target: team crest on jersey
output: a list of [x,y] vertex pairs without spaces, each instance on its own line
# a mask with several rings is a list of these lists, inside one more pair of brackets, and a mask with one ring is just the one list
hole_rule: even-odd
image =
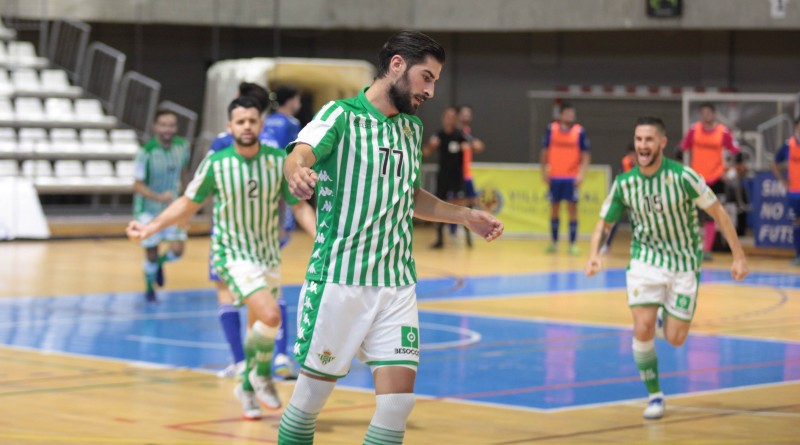
[[328,350],[325,350],[321,353],[317,354],[320,359],[321,363],[323,366],[328,364],[336,358],[337,357],[333,356],[332,352]]
[[407,138],[411,138],[413,137],[413,133],[411,129],[407,125],[403,127],[403,132]]
[[673,182],[673,176],[671,175],[666,175],[665,179],[665,183],[667,186],[671,186]]

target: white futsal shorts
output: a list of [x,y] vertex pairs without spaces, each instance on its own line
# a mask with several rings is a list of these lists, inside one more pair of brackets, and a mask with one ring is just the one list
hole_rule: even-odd
[[[164,228],[158,232],[141,241],[140,245],[145,248],[157,247],[161,242],[184,241],[187,239],[187,231],[175,225]],[[137,215],[137,221],[143,224],[147,224],[154,219],[154,216],[148,213],[144,213]]]
[[255,292],[262,289],[267,289],[273,297],[277,298],[280,285],[280,267],[274,267],[270,268],[252,261],[240,260],[233,260],[229,261],[220,261],[214,264],[218,274],[227,285],[233,297],[235,306],[240,306],[244,304],[244,300]]
[[348,375],[352,358],[356,357],[373,369],[384,366],[402,366],[416,370],[419,362],[420,344],[418,314],[414,285],[391,287],[354,286],[307,280],[302,287],[298,307],[297,340],[294,347],[294,353],[298,364],[307,371],[330,378],[340,378]]
[[675,272],[647,264],[637,260],[632,260],[626,274],[628,301],[629,306],[663,305],[666,311],[672,316],[678,319],[689,322],[693,318],[696,306],[699,282],[699,272]]

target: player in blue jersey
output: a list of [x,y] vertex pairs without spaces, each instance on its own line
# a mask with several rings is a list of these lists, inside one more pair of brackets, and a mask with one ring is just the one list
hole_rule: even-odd
[[267,117],[264,122],[264,128],[262,132],[262,143],[283,149],[290,143],[295,140],[301,128],[301,123],[294,117],[301,109],[301,91],[293,86],[283,85],[276,88],[270,96],[277,103],[277,107],[274,112]]

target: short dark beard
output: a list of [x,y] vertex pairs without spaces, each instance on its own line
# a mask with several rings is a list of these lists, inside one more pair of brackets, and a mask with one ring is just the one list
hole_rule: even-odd
[[643,167],[648,167],[652,166],[659,160],[663,153],[663,150],[659,150],[657,151],[652,154],[650,163]]
[[234,137],[234,139],[237,145],[241,147],[250,147],[258,145],[260,141],[259,140],[258,138],[254,138],[253,142],[249,144],[245,143],[243,139]]
[[[401,113],[413,115],[416,113],[416,108],[412,103],[412,95],[409,87],[408,70],[406,70],[400,80],[391,85],[388,92],[390,101],[395,108]],[[402,89],[397,86],[402,83],[403,88]]]

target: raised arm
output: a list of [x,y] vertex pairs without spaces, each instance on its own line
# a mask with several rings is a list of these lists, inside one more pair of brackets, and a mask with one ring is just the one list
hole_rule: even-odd
[[194,202],[185,196],[182,196],[174,201],[149,223],[143,224],[137,221],[133,221],[129,222],[126,231],[128,237],[133,241],[141,241],[165,228],[178,223],[183,223],[200,210],[202,204]]

